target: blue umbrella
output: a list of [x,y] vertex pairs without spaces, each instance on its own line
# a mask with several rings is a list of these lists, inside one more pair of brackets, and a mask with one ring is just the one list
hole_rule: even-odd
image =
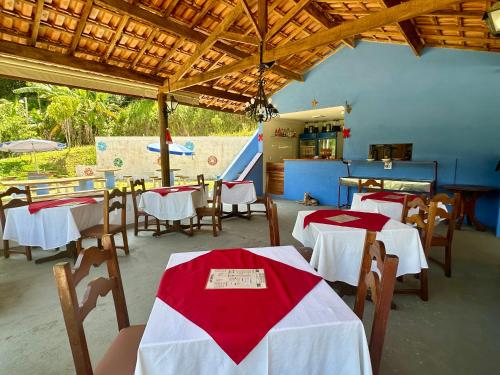
[[[172,143],[168,145],[169,147],[169,154],[176,155],[191,156],[195,154],[194,151],[191,150],[186,147],[176,143]],[[154,152],[160,152],[160,144],[158,143],[152,143],[147,146],[147,150]]]

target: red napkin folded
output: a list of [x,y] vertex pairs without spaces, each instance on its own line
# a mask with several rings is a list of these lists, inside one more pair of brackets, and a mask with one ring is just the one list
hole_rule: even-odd
[[404,201],[404,197],[407,196],[411,200],[412,200],[418,197],[417,196],[412,194],[404,194],[392,192],[376,192],[374,193],[365,195],[361,197],[361,201],[367,200],[367,199],[384,201],[400,203],[402,204]]
[[253,181],[245,180],[241,181],[223,181],[223,184],[227,186],[230,189],[234,187],[236,185],[245,184],[249,184],[253,183]]
[[87,197],[76,197],[74,198],[67,198],[54,200],[42,201],[34,203],[29,204],[28,207],[30,214],[33,214],[43,209],[48,208],[56,207],[71,204],[73,203],[78,204],[92,204],[97,203],[95,199]]
[[[214,250],[189,261],[166,270],[163,276],[157,293],[157,297],[208,333],[236,364],[240,363],[278,322],[290,312],[322,279],[313,274],[253,253],[243,249],[229,249],[225,250]],[[265,269],[266,289],[205,289],[211,269]]]
[[304,221],[303,225],[305,229],[310,223],[318,223],[364,229],[371,231],[381,231],[384,226],[391,218],[381,214],[346,210],[318,210],[304,217]]
[[166,187],[151,189],[150,191],[160,194],[161,196],[165,196],[171,193],[183,192],[188,191],[195,191],[199,189],[195,187],[183,186],[177,186],[175,187]]

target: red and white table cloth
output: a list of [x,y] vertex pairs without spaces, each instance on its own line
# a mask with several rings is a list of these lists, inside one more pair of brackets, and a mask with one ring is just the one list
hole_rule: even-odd
[[[345,219],[339,218],[344,223],[335,223],[327,224],[323,222],[311,222],[305,227],[304,221],[308,215],[317,211],[299,211],[293,231],[291,235],[305,246],[313,248],[313,252],[310,263],[322,277],[329,281],[341,281],[356,286],[358,281],[366,231],[362,226],[352,227],[357,220],[350,221],[349,217],[361,217],[368,213],[349,210],[319,210],[327,214],[322,216],[326,218],[345,215]],[[389,218],[382,226],[381,230],[377,232],[377,239],[383,241],[387,252],[399,256],[399,262],[397,276],[419,273],[422,268],[428,268],[426,259],[417,229]],[[373,231],[378,228],[369,228]]]
[[[172,254],[163,278],[139,347],[135,375],[182,374],[213,375],[245,374],[260,375],[267,374],[371,374],[370,358],[362,323],[349,308],[326,283],[318,278],[314,271],[292,246],[283,247],[225,250]],[[265,269],[266,289],[235,289],[217,290],[205,289],[210,269],[231,269],[236,268]]]
[[88,199],[90,198],[74,198],[32,203],[32,205],[8,209],[5,228],[2,239],[16,241],[19,245],[26,246],[35,246],[40,247],[44,250],[49,250],[63,246],[81,237],[80,231],[100,223],[103,218],[103,213],[102,198]]
[[255,188],[253,181],[245,181],[223,181],[222,186],[221,198],[223,203],[232,205],[253,203],[257,198]]
[[161,220],[181,220],[192,217],[196,215],[196,208],[206,206],[207,204],[207,197],[204,189],[198,186],[177,186],[173,187],[153,189],[142,194],[138,203],[139,208],[149,214]]

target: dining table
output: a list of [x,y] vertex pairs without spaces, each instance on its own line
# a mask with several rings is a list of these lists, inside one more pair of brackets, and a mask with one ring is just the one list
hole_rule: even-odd
[[317,375],[346,374],[372,374],[370,356],[363,324],[349,307],[292,246],[234,249],[176,253],[171,255],[158,287],[157,294],[138,349],[135,375],[167,375],[171,374],[228,375],[313,374]]
[[35,202],[29,205],[7,209],[5,226],[2,239],[15,241],[22,246],[28,246],[39,247],[43,250],[51,250],[66,246],[66,250],[47,257],[36,259],[35,264],[63,258],[76,258],[76,252],[75,241],[81,237],[80,231],[103,222],[103,197],[76,197],[74,198],[65,198]]
[[[186,225],[182,224],[182,220],[191,219],[196,215],[196,208],[207,206],[207,194],[205,189],[198,185],[185,185],[183,186],[163,187],[151,189],[141,194],[138,204],[138,208],[160,220],[172,221],[173,225],[164,230],[155,233],[155,237],[161,235],[168,233],[177,232],[185,234],[189,236],[193,234],[191,225]],[[189,231],[185,230],[189,227]]]
[[372,213],[350,210],[316,210],[312,211],[299,211],[293,229],[292,236],[304,245],[313,249],[310,263],[324,279],[332,282],[341,281],[357,287],[364,246],[366,231],[371,230],[377,232],[376,239],[384,242],[387,253],[397,255],[399,259],[397,276],[420,273],[421,269],[428,268],[427,260],[421,242],[418,230],[414,227],[400,222],[378,213]]
[[257,197],[255,187],[253,181],[249,180],[239,180],[237,181],[223,181],[222,183],[221,200],[223,204],[231,205],[231,211],[224,211],[222,217],[224,219],[232,217],[239,217],[249,219],[251,218],[250,213],[243,213],[239,211],[239,205],[242,204],[247,205],[256,201]]

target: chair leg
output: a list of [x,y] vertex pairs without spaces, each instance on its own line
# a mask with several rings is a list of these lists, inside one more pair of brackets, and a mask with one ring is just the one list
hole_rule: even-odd
[[246,218],[250,219],[251,217],[251,205],[249,204],[247,204],[247,213],[248,217]]
[[420,296],[423,301],[428,301],[428,270],[426,269],[422,269],[420,275]]
[[[161,230],[161,224],[159,219],[156,219],[156,230],[158,234]],[[167,225],[168,227],[168,223],[167,221]]]
[[218,227],[219,231],[222,231],[222,220],[220,212],[216,217],[217,217]]
[[451,277],[451,261],[452,263],[451,254],[451,247],[452,246],[449,245],[445,246],[445,276],[447,277]]
[[192,216],[189,220],[189,227],[190,225],[189,235],[192,236],[194,232],[193,229],[193,218]]
[[32,259],[32,255],[31,248],[30,246],[26,246],[25,249],[26,256],[28,261],[31,261]]
[[122,233],[122,237],[123,241],[124,251],[126,255],[129,255],[128,239],[126,229],[123,229],[121,233]]
[[217,235],[217,224],[215,214],[212,214],[212,222],[213,232],[213,236],[216,237]]
[[102,246],[102,240],[101,238],[97,238],[97,245],[99,249],[100,249],[104,248]]
[[3,242],[4,256],[5,258],[9,258],[10,257],[9,246],[9,242],[8,240],[4,240]]
[[139,217],[137,216],[135,216],[134,223],[134,236],[138,236],[139,228]]
[[149,219],[148,215],[146,215],[144,221],[144,229],[148,229],[149,223]]
[[197,229],[200,230],[201,228],[201,218],[198,214],[197,216]]

